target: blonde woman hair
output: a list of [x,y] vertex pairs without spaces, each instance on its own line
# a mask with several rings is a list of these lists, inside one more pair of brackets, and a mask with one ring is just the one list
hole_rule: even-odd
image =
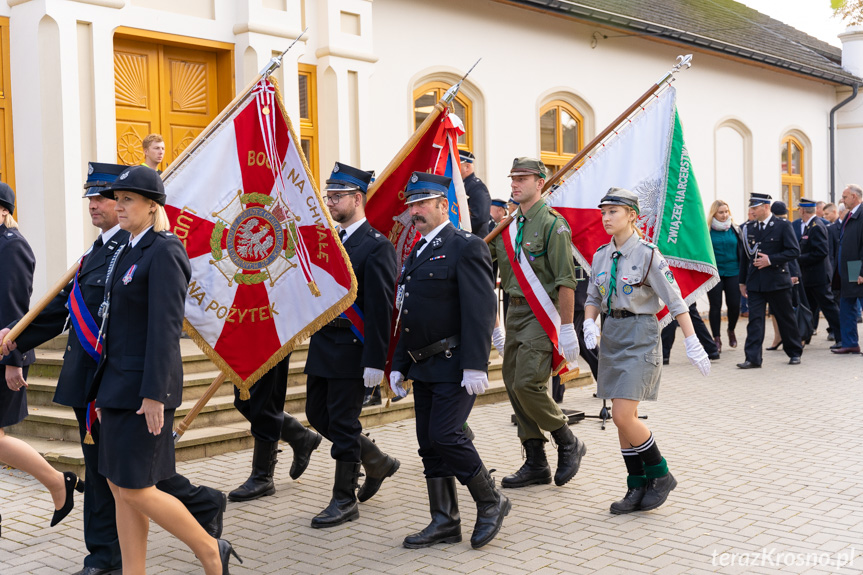
[[639,214],[639,212],[633,208],[629,206],[620,206],[625,207],[628,211],[628,213],[635,213],[636,217],[634,221],[631,222],[631,227],[632,225],[633,230],[640,238],[644,238],[644,234],[638,226],[637,221]]
[[154,212],[153,227],[153,231],[158,232],[170,230],[170,223],[165,208],[154,201],[153,203],[156,207],[156,211]]
[[18,228],[18,224],[11,212],[9,212],[4,209],[6,215],[2,217],[2,223],[9,229],[14,229]]
[[733,218],[731,214],[730,207],[727,202],[717,199],[711,205],[707,219],[707,225],[710,229],[713,219],[720,208],[724,206],[729,208],[729,218],[733,224]]

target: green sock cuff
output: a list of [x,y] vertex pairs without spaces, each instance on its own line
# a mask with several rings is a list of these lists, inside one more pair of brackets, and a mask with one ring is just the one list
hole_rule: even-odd
[[649,479],[662,477],[668,474],[669,472],[667,463],[664,457],[663,457],[660,463],[656,465],[645,465],[645,473],[647,478]]
[[627,478],[627,485],[628,489],[634,489],[638,488],[643,487],[647,484],[647,477],[643,475],[636,476],[634,475],[629,475]]

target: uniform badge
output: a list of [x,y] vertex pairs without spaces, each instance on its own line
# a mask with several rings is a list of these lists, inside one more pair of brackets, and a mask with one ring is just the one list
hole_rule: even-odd
[[557,230],[556,232],[558,235],[566,231],[566,229],[565,225],[561,225]]
[[336,164],[333,169],[333,172],[338,172],[340,169],[339,165],[337,164]]
[[632,294],[633,290],[633,286],[631,285],[624,285],[624,286],[622,290],[624,294],[628,295]]
[[128,176],[130,172],[127,170],[128,171],[124,171],[119,177],[120,180],[125,180]]
[[668,267],[667,261],[663,259],[659,264],[659,266],[658,266],[660,270],[664,269]]
[[669,270],[665,272],[665,276],[669,282],[670,283],[674,283],[674,277],[671,271]]
[[599,288],[599,292],[602,297],[605,297],[606,295],[606,288],[604,285],[600,285]]
[[432,247],[435,248],[440,247],[438,246],[442,245],[442,240],[439,238],[435,238],[432,242]]
[[418,182],[418,176],[415,174],[413,174],[410,179],[411,183],[415,183]]
[[92,163],[90,163],[88,169],[88,175],[92,175],[94,171],[94,167],[93,167]]
[[127,270],[126,274],[123,276],[122,281],[124,285],[128,285],[132,280],[135,272],[137,268],[137,263]]

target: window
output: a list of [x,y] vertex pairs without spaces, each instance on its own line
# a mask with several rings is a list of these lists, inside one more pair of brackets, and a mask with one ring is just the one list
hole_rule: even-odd
[[317,129],[316,66],[304,64],[298,64],[299,101],[300,115],[300,140],[302,149],[314,177],[319,178],[319,163]]
[[561,168],[583,147],[584,123],[582,116],[569,104],[561,100],[555,100],[542,107],[540,111],[540,131],[541,159],[552,175]]
[[794,219],[800,198],[805,195],[803,169],[804,149],[799,140],[790,136],[783,139],[781,150],[781,171],[782,199],[787,205],[789,212],[789,219]]
[[[434,81],[426,84],[415,90],[413,95],[415,130],[420,126],[423,121],[432,111],[435,105],[452,85],[446,83]],[[460,92],[450,104],[450,110],[462,120],[466,133],[459,137],[458,142],[459,149],[472,151],[472,135],[471,131],[472,121],[472,101]]]

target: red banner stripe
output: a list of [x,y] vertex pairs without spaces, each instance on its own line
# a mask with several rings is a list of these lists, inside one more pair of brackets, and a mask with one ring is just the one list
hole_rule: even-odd
[[[246,379],[280,349],[281,344],[270,309],[270,302],[265,282],[252,285],[239,285],[232,307],[239,311],[233,316],[234,321],[225,323],[214,349],[228,364],[232,365],[242,379]],[[261,319],[262,314],[266,319]]]

